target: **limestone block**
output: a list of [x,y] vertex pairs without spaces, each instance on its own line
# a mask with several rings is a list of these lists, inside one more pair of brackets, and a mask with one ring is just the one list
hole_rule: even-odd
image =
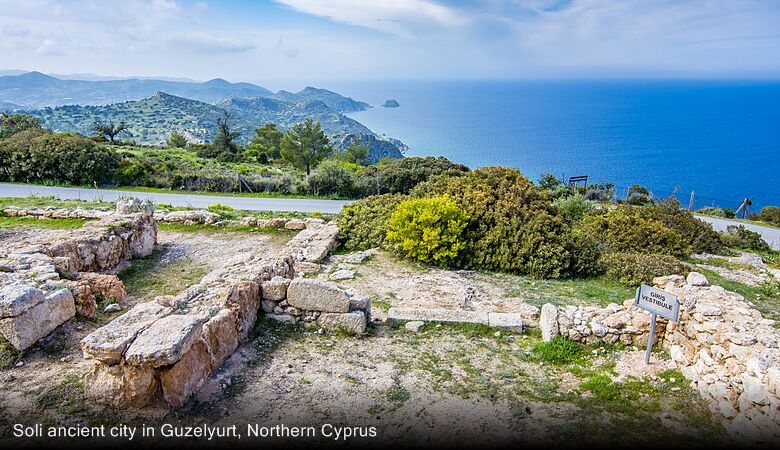
[[291,324],[297,323],[298,319],[294,315],[286,314],[279,314],[274,313],[270,314],[267,314],[264,316],[268,319]]
[[366,326],[366,318],[365,314],[361,312],[339,313],[334,313],[324,312],[317,318],[317,324],[325,329],[332,330],[343,330],[358,334],[365,332]]
[[237,327],[240,341],[245,339],[257,320],[257,313],[260,306],[260,288],[257,283],[250,281],[242,281],[233,285],[228,294],[224,305],[236,312]]
[[159,382],[154,368],[143,368],[126,364],[106,365],[99,362],[95,362],[85,376],[84,381],[85,396],[93,401],[121,408],[141,408],[146,406],[154,400],[159,386]]
[[200,337],[202,329],[201,322],[196,316],[188,315],[169,315],[154,322],[137,336],[125,353],[125,359],[130,364],[145,367],[159,367],[173,364],[180,360]]
[[160,381],[163,397],[170,406],[177,409],[184,405],[188,398],[201,387],[211,372],[211,358],[207,344],[202,340],[198,340],[191,347],[172,367],[160,371]]
[[172,309],[152,301],[137,305],[127,312],[85,337],[80,344],[85,358],[93,358],[110,365],[117,364],[120,360],[124,352],[137,335],[159,319],[172,313]]
[[697,272],[690,272],[686,279],[687,284],[691,286],[709,286],[709,282],[706,277],[702,274]]
[[75,316],[75,307],[72,293],[67,289],[59,289],[46,296],[43,301],[27,309],[18,316],[0,319],[0,332],[16,350],[20,351],[29,347],[39,340],[52,332],[60,325]]
[[350,302],[348,294],[344,291],[332,284],[316,280],[306,279],[299,278],[291,282],[287,292],[287,302],[292,306],[300,310],[342,313],[349,312]]
[[543,341],[548,342],[559,335],[558,309],[553,305],[549,303],[542,306],[540,316],[540,325]]
[[264,300],[278,301],[284,300],[287,296],[287,290],[291,280],[280,276],[275,276],[269,281],[262,283],[262,296]]
[[513,314],[500,313],[490,312],[488,315],[488,323],[490,327],[500,328],[512,331],[519,332],[523,332],[523,323],[522,319],[519,315]]
[[229,309],[223,309],[210,319],[203,325],[202,338],[207,345],[210,358],[210,364],[213,371],[221,366],[225,359],[231,355],[238,348],[239,338],[235,312]]
[[489,324],[488,312],[440,309],[401,308],[397,307],[391,307],[387,314],[388,320],[420,321],[431,322],[471,323],[476,324]]
[[45,296],[44,292],[34,287],[18,283],[3,287],[0,291],[0,319],[18,316],[29,309],[39,304],[45,300]]

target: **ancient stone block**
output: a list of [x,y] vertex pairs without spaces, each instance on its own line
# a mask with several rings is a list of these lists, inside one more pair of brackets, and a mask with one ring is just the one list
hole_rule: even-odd
[[163,397],[172,407],[177,409],[184,405],[188,398],[200,388],[211,372],[211,356],[204,340],[198,340],[191,347],[172,367],[160,371],[160,381]]
[[317,324],[325,329],[336,331],[341,330],[358,334],[365,332],[366,324],[366,319],[365,314],[361,312],[341,313],[332,313],[324,312],[317,318]]
[[263,300],[278,301],[284,300],[287,296],[287,290],[291,280],[280,276],[275,276],[269,281],[262,283],[262,296]]
[[75,307],[72,294],[68,289],[61,289],[51,293],[41,302],[15,317],[0,319],[0,332],[16,350],[24,350],[53,331],[60,325],[75,316]]
[[441,322],[464,323],[483,324],[487,325],[489,322],[488,313],[483,311],[469,311],[459,310],[437,309],[405,308],[392,307],[388,312],[388,320],[422,321]]
[[540,316],[540,325],[543,341],[548,342],[559,335],[558,309],[553,305],[548,303],[542,306]]
[[158,367],[174,364],[187,353],[195,341],[199,340],[201,333],[201,322],[196,316],[188,315],[177,315],[173,314],[162,318],[156,321],[138,335],[126,351],[125,356],[126,361],[130,364],[139,366]]
[[703,274],[696,272],[691,271],[688,275],[686,279],[687,284],[693,286],[709,286],[709,282]]
[[233,353],[238,346],[239,340],[236,318],[236,313],[229,309],[223,309],[203,325],[202,338],[207,345],[210,357],[210,363],[213,370],[221,366],[225,359]]
[[260,288],[257,283],[250,281],[241,281],[232,286],[228,294],[225,302],[225,306],[236,312],[237,324],[240,340],[245,339],[251,329],[254,325],[257,319],[257,313],[260,306]]
[[117,364],[120,360],[123,353],[138,334],[159,319],[174,311],[153,301],[139,304],[126,313],[118,317],[106,325],[96,330],[84,338],[80,344],[85,358],[93,358],[108,364]]
[[522,318],[518,315],[514,314],[498,313],[492,312],[488,314],[488,322],[491,327],[506,329],[512,331],[519,332],[523,332],[523,323]]
[[0,290],[0,318],[5,318],[18,316],[27,310],[39,304],[45,300],[45,295],[43,291],[33,287],[19,283],[15,283],[4,287]]
[[160,383],[154,368],[143,368],[126,364],[106,365],[100,362],[93,364],[87,373],[84,380],[85,396],[89,399],[101,403],[123,408],[129,407],[134,408],[141,408],[154,401]]
[[287,302],[292,306],[300,310],[345,313],[349,311],[350,304],[349,297],[346,292],[338,288],[333,284],[311,279],[297,279],[291,282],[287,292]]

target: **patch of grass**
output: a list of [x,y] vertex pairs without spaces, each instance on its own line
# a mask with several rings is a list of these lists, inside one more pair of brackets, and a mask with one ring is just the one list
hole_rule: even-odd
[[85,219],[40,219],[32,217],[4,217],[0,217],[0,228],[10,228],[21,227],[45,229],[76,229],[81,227],[88,221]]
[[54,333],[42,340],[39,346],[40,349],[45,356],[51,359],[59,359],[67,351],[67,336],[62,330],[56,330]]
[[706,265],[725,268],[725,269],[736,270],[746,270],[752,272],[758,272],[758,269],[755,267],[747,264],[737,263],[732,262],[722,258],[717,257],[713,257],[708,259],[694,258],[689,258],[687,262],[698,265]]
[[533,349],[534,354],[539,360],[555,364],[565,364],[575,362],[581,360],[584,352],[582,346],[577,343],[561,337],[557,337],[548,342],[541,342],[536,344]]
[[0,197],[0,209],[4,209],[9,207],[30,208],[43,208],[52,206],[59,208],[75,208],[79,207],[87,209],[113,209],[114,204],[110,202],[100,202],[85,200],[62,200],[52,196],[29,196],[27,197]]
[[389,310],[392,306],[390,303],[384,300],[380,299],[372,299],[371,304],[372,309],[376,308],[385,311],[385,312]]
[[38,410],[42,411],[55,410],[62,414],[72,414],[84,411],[84,385],[81,377],[75,374],[66,374],[59,383],[53,386],[43,389],[36,397],[35,403]]
[[235,233],[253,233],[272,234],[286,236],[294,236],[299,231],[282,229],[270,227],[262,227],[239,225],[226,225],[222,226],[205,224],[189,224],[167,223],[159,223],[158,227],[160,231],[187,233],[199,233],[214,234],[230,232]]
[[258,366],[268,361],[273,353],[281,346],[300,339],[307,334],[301,324],[289,324],[266,318],[262,315],[258,319],[251,333],[251,344],[255,350],[255,354],[248,366],[254,367]]
[[148,256],[133,260],[129,266],[118,274],[119,278],[124,282],[127,293],[137,297],[168,295],[173,295],[198,282],[208,271],[206,267],[193,263],[190,258],[184,257],[167,264],[160,265],[160,260],[164,253],[165,249],[158,249]]
[[551,303],[559,307],[574,304],[605,306],[611,303],[621,304],[625,300],[634,296],[634,290],[614,280],[602,277],[579,278],[556,280],[541,280],[523,276],[507,274],[487,274],[492,278],[498,278],[498,283],[505,286],[506,294],[511,297],[518,297],[524,301],[539,307],[546,303]]
[[18,362],[22,360],[25,354],[25,351],[18,351],[12,347],[10,343],[0,334],[0,371],[14,367]]
[[404,403],[406,401],[411,397],[410,392],[405,388],[399,384],[395,384],[389,388],[386,393],[386,397],[392,402],[398,404]]

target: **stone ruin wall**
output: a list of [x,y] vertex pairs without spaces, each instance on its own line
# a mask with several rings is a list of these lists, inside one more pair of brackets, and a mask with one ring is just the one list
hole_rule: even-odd
[[[656,278],[653,285],[677,296],[681,301],[679,321],[675,323],[658,318],[655,340],[670,352],[672,362],[692,383],[707,403],[713,413],[725,419],[726,429],[733,436],[757,443],[776,443],[780,437],[780,333],[773,320],[766,319],[741,296],[717,286],[711,286],[703,275],[693,272],[686,278],[676,275]],[[650,327],[650,315],[633,305],[633,300],[628,300],[622,305],[612,304],[605,308],[571,306],[561,310],[550,304],[543,305],[540,317],[540,326],[545,342],[557,336],[585,343],[605,342],[646,346]]]
[[87,224],[80,229],[39,244],[30,245],[23,248],[0,248],[0,332],[17,351],[25,350],[77,314],[89,318],[96,316],[96,298],[109,298],[119,302],[124,300],[124,286],[116,276],[93,273],[112,269],[123,261],[151,253],[156,243],[157,227],[150,210],[137,201],[118,202],[116,213],[106,215],[99,221]]
[[179,295],[158,297],[153,301],[141,304],[84,338],[81,345],[85,358],[95,360],[85,380],[86,396],[94,401],[121,407],[143,408],[162,398],[171,408],[180,408],[223,363],[249,335],[261,310],[270,319],[292,323],[300,322],[330,330],[342,329],[356,333],[363,333],[370,316],[370,298],[342,290],[329,283],[297,277],[296,266],[314,270],[336,244],[338,230],[335,226],[310,222],[305,229],[292,239],[276,258],[260,259],[252,255],[237,256]]

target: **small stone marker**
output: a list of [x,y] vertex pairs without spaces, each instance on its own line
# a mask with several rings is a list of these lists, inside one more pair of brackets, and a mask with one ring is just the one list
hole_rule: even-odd
[[679,307],[680,303],[678,298],[674,295],[665,291],[643,284],[637,289],[635,301],[636,306],[651,313],[652,317],[648,338],[647,350],[645,360],[648,365],[651,353],[657,316],[660,316],[669,320],[674,321],[678,321]]

